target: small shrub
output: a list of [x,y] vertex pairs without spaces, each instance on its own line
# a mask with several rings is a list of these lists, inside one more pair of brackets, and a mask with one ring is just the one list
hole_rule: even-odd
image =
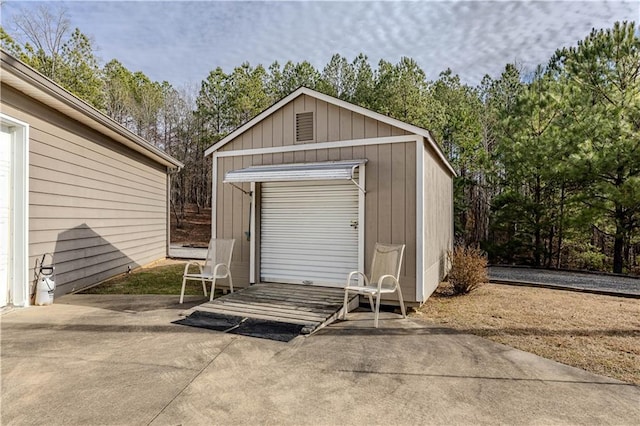
[[605,271],[610,268],[612,264],[612,260],[610,259],[596,247],[590,243],[578,242],[569,240],[565,244],[563,250],[566,254],[565,259],[560,266],[571,269],[581,269],[595,271]]
[[449,281],[453,287],[454,294],[464,294],[469,293],[488,281],[487,264],[487,259],[485,254],[480,249],[461,246],[457,246],[453,251],[448,253],[451,269],[449,273]]
[[589,245],[589,250],[583,252],[578,254],[577,257],[581,263],[581,268],[593,271],[604,270],[604,263],[606,259],[606,255],[597,251],[591,250],[591,245]]

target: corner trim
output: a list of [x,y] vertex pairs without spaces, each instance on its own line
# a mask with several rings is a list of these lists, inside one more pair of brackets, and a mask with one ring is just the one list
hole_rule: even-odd
[[424,302],[424,237],[425,226],[424,203],[424,192],[425,186],[424,165],[425,149],[423,140],[418,140],[416,143],[416,300],[420,303]]

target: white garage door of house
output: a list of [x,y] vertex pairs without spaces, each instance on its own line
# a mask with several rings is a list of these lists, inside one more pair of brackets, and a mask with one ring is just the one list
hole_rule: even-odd
[[12,136],[8,128],[2,126],[0,133],[0,308],[8,304],[8,296],[10,272],[9,264],[10,266],[11,224],[11,193],[12,141]]
[[266,182],[262,184],[261,207],[260,277],[262,282],[273,282],[335,286],[343,286],[349,272],[358,269],[358,189],[351,181],[334,180],[329,181],[279,182]]

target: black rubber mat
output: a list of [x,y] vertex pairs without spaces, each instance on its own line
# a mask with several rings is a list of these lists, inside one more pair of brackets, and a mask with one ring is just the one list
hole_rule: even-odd
[[244,319],[243,317],[218,314],[201,311],[195,311],[189,316],[171,323],[176,324],[190,326],[224,332],[239,325]]
[[229,333],[284,342],[288,342],[300,334],[305,325],[294,324],[265,320],[248,318],[244,321],[236,328],[229,330]]
[[220,314],[201,311],[195,311],[190,315],[182,319],[172,322],[176,324],[208,329],[223,332],[251,337],[260,338],[284,342],[288,342],[300,334],[305,326],[302,325],[287,323]]

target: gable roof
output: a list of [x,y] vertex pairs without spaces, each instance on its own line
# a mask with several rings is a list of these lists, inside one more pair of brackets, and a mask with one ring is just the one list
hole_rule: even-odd
[[158,163],[171,168],[182,168],[184,164],[167,154],[144,139],[124,127],[114,120],[26,64],[0,49],[0,68],[2,72],[2,83],[12,87],[32,98],[122,144],[136,151]]
[[428,130],[401,121],[328,95],[319,92],[305,87],[301,87],[296,90],[239,127],[222,139],[208,148],[205,152],[205,156],[208,156],[249,129],[269,116],[276,111],[292,101],[302,95],[306,95],[323,101],[390,125],[401,129],[413,134],[423,136],[436,153],[438,158],[455,177],[456,173],[444,155],[431,134]]

